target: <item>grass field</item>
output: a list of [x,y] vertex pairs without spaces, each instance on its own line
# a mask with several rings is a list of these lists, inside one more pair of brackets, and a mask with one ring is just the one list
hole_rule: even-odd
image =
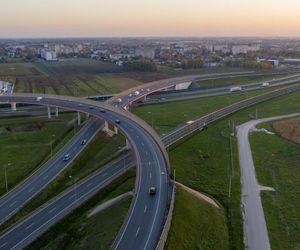
[[1,78],[1,77],[10,76],[14,77],[21,76],[26,76],[39,75],[42,73],[31,63],[10,63],[6,64],[0,64],[0,80]]
[[[257,176],[260,184],[273,187],[275,188],[275,192],[262,192],[262,200],[272,249],[279,250],[299,249],[300,243],[300,191],[299,187],[300,171],[299,165],[300,157],[300,145],[289,141],[275,135],[268,135],[261,133],[252,133],[250,136],[250,141],[256,169]],[[271,127],[271,124],[264,124],[264,127]]]
[[133,190],[135,179],[135,171],[132,169],[114,181],[99,192],[92,198],[61,221],[55,225],[28,247],[25,249],[96,249],[109,249],[119,230],[124,220],[130,205],[131,199],[127,198],[109,208],[102,211],[92,217],[87,218],[89,211],[98,205],[121,194]]
[[0,194],[5,193],[5,182],[4,173],[6,168],[7,172],[8,186],[10,189],[31,173],[50,157],[51,147],[51,139],[53,144],[53,152],[54,152],[64,145],[73,134],[73,126],[69,123],[73,116],[74,115],[62,115],[56,118],[49,120],[46,118],[1,118],[0,121],[0,172],[4,174],[0,179]]
[[298,117],[294,118],[293,118],[286,120],[273,122],[272,126],[275,131],[282,137],[293,142],[300,144],[300,118]]
[[167,250],[196,249],[220,249],[224,250],[229,249],[228,235],[228,231],[223,210],[215,207],[203,201],[199,200],[178,186],[176,190],[174,213],[173,214],[172,223],[165,249]]
[[[96,136],[92,141],[70,165],[52,182],[40,193],[36,196],[30,201],[17,213],[10,219],[3,224],[0,228],[1,232],[3,230],[28,214],[39,207],[47,201],[74,184],[74,181],[77,182],[88,175],[104,166],[107,163],[114,159],[118,150],[126,144],[122,135],[111,137],[107,137],[103,132],[99,132]],[[69,176],[73,176],[73,179],[70,179]]]
[[198,81],[197,84],[202,87],[213,87],[225,85],[241,85],[251,83],[262,82],[271,80],[276,79],[287,75],[285,74],[277,74],[275,75],[253,76],[245,76],[233,77],[217,79],[205,80]]
[[32,77],[22,78],[18,78],[15,85],[15,92],[24,93],[24,92],[35,93],[42,93],[55,94],[77,96],[92,96],[97,95],[118,93],[129,88],[142,84],[135,80],[129,78],[121,77],[117,75],[109,74],[102,74],[94,75],[82,74],[80,75],[52,76],[51,77],[47,76]]
[[254,91],[237,93],[221,96],[209,97],[197,99],[186,101],[176,102],[172,102],[164,104],[160,104],[148,105],[135,108],[131,109],[133,113],[141,117],[150,124],[152,124],[152,120],[155,129],[160,133],[164,132],[170,129],[175,127],[180,124],[188,121],[193,120],[201,116],[226,106],[242,100],[270,91],[270,89],[266,89]]

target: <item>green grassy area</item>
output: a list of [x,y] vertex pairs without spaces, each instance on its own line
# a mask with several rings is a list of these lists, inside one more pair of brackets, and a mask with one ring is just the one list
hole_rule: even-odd
[[94,75],[82,74],[75,75],[44,76],[34,77],[18,78],[15,85],[15,92],[36,93],[61,94],[59,95],[85,96],[90,96],[97,95],[118,93],[129,88],[130,88],[138,85],[142,83],[132,79],[112,74],[98,74]]
[[271,91],[270,89],[266,89],[262,90],[259,90],[247,92],[241,92],[227,95],[210,97],[184,101],[178,102],[173,102],[162,104],[155,104],[138,107],[132,109],[133,113],[142,118],[151,125],[153,120],[153,125],[155,129],[160,133],[164,132],[170,129],[175,127],[180,124],[188,121],[196,119],[201,116],[221,108],[245,99],[249,98]]
[[73,125],[69,123],[73,117],[72,113],[67,115],[62,115],[57,118],[50,119],[33,117],[29,118],[0,118],[0,171],[3,175],[0,179],[0,194],[2,194],[6,191],[4,174],[6,169],[9,190],[10,189],[39,167],[44,162],[49,159],[51,152],[51,140],[52,143],[53,154],[66,143],[73,135]]
[[201,80],[197,82],[198,85],[202,87],[213,87],[225,85],[241,85],[250,83],[254,83],[267,81],[279,78],[288,75],[286,74],[275,74],[277,75],[273,75],[253,76],[246,76],[232,77],[216,79],[205,80]]
[[[57,195],[61,192],[65,190],[76,182],[80,180],[95,171],[99,169],[112,160],[117,156],[117,151],[126,144],[123,137],[121,134],[117,136],[111,137],[107,137],[102,131],[96,135],[92,141],[68,167],[52,182],[40,193],[31,200],[17,213],[11,218],[2,225],[0,227],[1,231],[8,227],[20,219],[24,217],[39,207],[47,201]],[[71,180],[69,176],[74,176]]]
[[26,76],[39,75],[42,73],[31,63],[9,63],[5,64],[0,64],[0,80],[1,78],[1,77],[12,76],[14,77],[19,76]]
[[65,75],[88,74],[112,73],[121,72],[122,68],[112,63],[103,62],[95,60],[84,58],[74,58],[70,59],[62,59],[58,61],[54,62],[48,62],[42,61],[35,63],[36,67],[40,69],[40,70],[48,75]]
[[272,249],[277,250],[299,249],[300,243],[300,191],[299,187],[300,171],[299,165],[300,157],[300,146],[275,135],[268,135],[261,133],[251,133],[250,140],[256,171],[259,182],[263,185],[275,188],[275,192],[262,192],[262,200]]
[[119,230],[125,218],[131,202],[131,198],[127,198],[89,218],[87,216],[91,210],[98,205],[121,194],[133,190],[135,179],[135,170],[132,169],[117,179],[100,191],[92,198],[84,204],[51,228],[28,247],[25,249],[109,249]]
[[172,223],[165,248],[166,250],[185,249],[220,249],[224,250],[229,249],[228,234],[225,215],[223,210],[215,207],[201,200],[199,200],[181,188],[177,186],[175,200],[175,205],[173,213]]

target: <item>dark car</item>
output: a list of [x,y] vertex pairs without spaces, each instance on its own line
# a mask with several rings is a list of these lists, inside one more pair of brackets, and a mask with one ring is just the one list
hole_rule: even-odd
[[85,139],[81,141],[81,145],[85,145],[86,144],[86,140]]
[[70,160],[70,156],[71,155],[67,154],[65,155],[64,156],[63,161],[69,161]]
[[120,124],[120,120],[116,119],[118,120],[115,120],[115,123]]
[[151,195],[155,195],[156,193],[156,188],[154,187],[150,187],[149,190],[149,194]]
[[100,109],[101,114],[102,113],[103,113],[107,112],[103,109]]

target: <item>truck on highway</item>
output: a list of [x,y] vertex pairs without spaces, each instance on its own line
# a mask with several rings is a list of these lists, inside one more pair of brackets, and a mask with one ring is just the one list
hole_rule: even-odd
[[242,87],[238,86],[234,86],[236,87],[231,87],[230,90],[230,92],[235,92],[242,91]]

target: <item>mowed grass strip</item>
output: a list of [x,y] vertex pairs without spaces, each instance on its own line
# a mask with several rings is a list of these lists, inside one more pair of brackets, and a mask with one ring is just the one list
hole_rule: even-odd
[[229,249],[228,232],[225,215],[222,208],[217,208],[209,204],[202,200],[200,200],[180,187],[178,185],[176,189],[175,204],[173,214],[172,223],[165,249],[167,250],[196,249],[222,249],[224,250]]
[[51,142],[52,140],[53,152],[54,153],[66,143],[70,139],[73,134],[73,126],[69,123],[73,116],[71,115],[61,115],[60,117],[51,119],[34,117],[30,118],[0,118],[0,171],[3,175],[0,179],[0,194],[6,192],[4,173],[6,169],[9,190],[25,178],[40,166],[44,162],[49,159],[51,152]]
[[[299,249],[300,243],[300,170],[299,166],[300,158],[300,145],[284,139],[276,135],[268,135],[261,133],[251,133],[250,138],[251,147],[258,179],[261,185],[273,187],[276,191],[272,192],[262,192],[262,200],[272,249],[279,250]],[[266,127],[272,123],[263,125]]]
[[275,75],[271,75],[251,76],[245,76],[231,77],[215,79],[205,80],[201,80],[196,83],[201,87],[215,87],[225,85],[242,85],[252,83],[257,83],[265,81],[267,81],[280,78],[281,77],[288,75],[286,74],[273,74]]

